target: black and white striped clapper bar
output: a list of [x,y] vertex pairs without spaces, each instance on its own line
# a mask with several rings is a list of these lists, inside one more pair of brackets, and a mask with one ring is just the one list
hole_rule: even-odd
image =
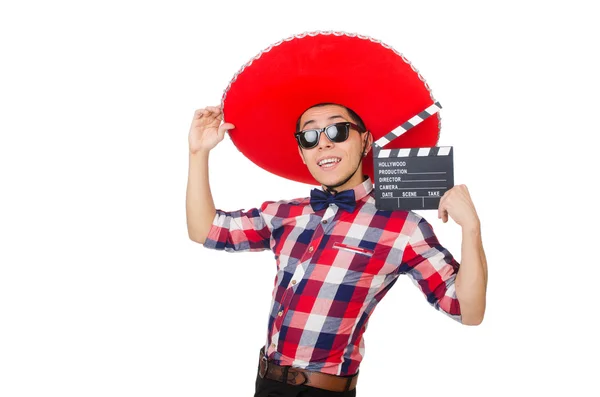
[[442,106],[437,102],[428,108],[377,141],[373,145],[376,208],[383,210],[413,210],[438,209],[440,199],[445,192],[453,187],[454,183],[453,162],[453,146],[392,149],[382,149],[385,145],[405,132],[440,110]]

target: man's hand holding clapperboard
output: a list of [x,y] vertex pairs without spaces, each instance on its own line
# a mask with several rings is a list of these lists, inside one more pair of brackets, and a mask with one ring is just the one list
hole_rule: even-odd
[[[383,150],[383,146],[441,109],[441,105],[437,102],[431,106],[374,143],[373,148],[376,206],[380,210],[409,210],[438,209],[442,196],[454,186],[453,159],[453,146],[395,149]],[[447,222],[447,215],[444,211],[444,222]]]

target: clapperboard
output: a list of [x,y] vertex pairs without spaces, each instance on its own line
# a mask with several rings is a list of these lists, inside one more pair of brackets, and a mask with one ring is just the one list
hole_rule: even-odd
[[453,146],[393,149],[382,149],[385,145],[405,132],[440,110],[442,106],[437,102],[393,131],[376,141],[373,146],[376,208],[383,210],[413,210],[438,209],[440,199],[446,191],[454,187],[453,158]]

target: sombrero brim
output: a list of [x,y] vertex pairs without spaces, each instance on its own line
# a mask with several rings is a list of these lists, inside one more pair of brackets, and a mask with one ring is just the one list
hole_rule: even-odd
[[[264,50],[248,63],[236,74],[224,93],[222,103],[225,121],[236,125],[230,132],[231,139],[240,152],[263,169],[285,178],[313,185],[318,184],[301,161],[294,135],[297,120],[303,112],[314,104],[326,102],[337,103],[351,108],[362,118],[375,141],[388,133],[431,105],[434,101],[427,83],[404,56],[385,44],[367,37],[344,33],[314,32],[286,39]],[[439,117],[430,117],[384,146],[388,149],[435,146],[439,138]],[[373,159],[371,150],[363,162],[363,172],[373,179]]]

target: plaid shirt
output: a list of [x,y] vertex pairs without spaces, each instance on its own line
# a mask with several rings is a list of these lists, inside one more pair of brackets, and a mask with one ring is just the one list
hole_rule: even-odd
[[339,209],[335,204],[316,212],[311,208],[309,197],[276,202],[266,201],[258,208],[227,212],[218,209],[204,247],[232,252],[272,250],[275,256],[277,267],[265,347],[267,356],[280,365],[286,365],[342,376],[356,373],[364,354],[363,334],[371,314],[401,274],[406,274],[422,292],[433,307],[458,322],[462,321],[454,284],[459,264],[438,241],[430,224],[422,217],[411,211],[381,211],[376,208],[372,182],[370,178],[354,188],[357,207],[352,213]]

